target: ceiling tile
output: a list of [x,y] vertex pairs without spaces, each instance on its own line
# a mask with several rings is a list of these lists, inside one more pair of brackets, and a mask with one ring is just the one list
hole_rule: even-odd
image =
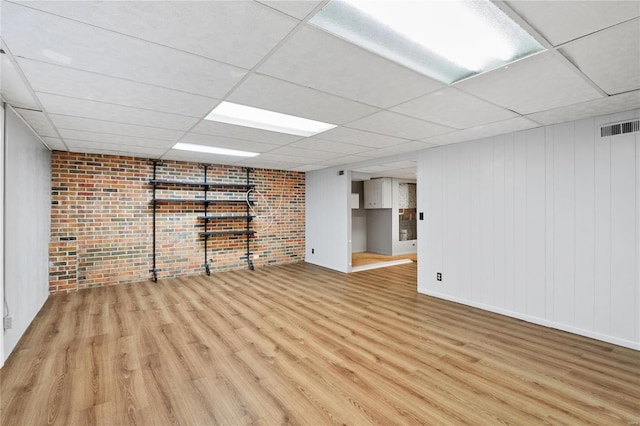
[[384,166],[390,169],[402,169],[413,168],[414,172],[417,166],[417,161],[406,160],[402,161],[397,161],[389,163],[385,163]]
[[355,163],[362,161],[371,160],[371,157],[366,156],[362,155],[344,155],[346,156],[336,158],[332,160],[328,160],[319,162],[318,164],[322,164],[325,167],[340,166],[348,164]]
[[2,96],[6,102],[15,107],[29,108],[39,110],[40,106],[35,99],[8,56],[8,54],[0,55],[0,87],[2,90]]
[[84,118],[53,114],[48,114],[54,124],[59,129],[66,129],[79,130],[118,135],[129,136],[176,141],[184,135],[184,131],[164,129],[146,126],[143,126],[105,121]]
[[149,158],[157,158],[163,154],[166,150],[161,148],[134,146],[117,145],[104,142],[96,142],[69,140],[65,140],[70,152],[91,153],[112,155],[139,156]]
[[249,1],[203,1],[181,2],[162,1],[148,2],[127,1],[123,2],[103,1],[90,1],[84,2],[62,1],[55,2],[45,1],[37,2],[29,1],[27,6],[128,35],[249,69],[251,68],[294,28],[298,21],[257,3]]
[[555,46],[614,25],[640,15],[640,1],[582,1],[509,1],[508,5],[513,9],[551,43]]
[[142,147],[163,149],[166,150],[170,148],[174,145],[173,141],[143,138],[127,136],[90,132],[77,130],[59,129],[59,132],[62,138],[66,141],[75,140],[73,141],[96,142],[100,142],[115,145],[120,145],[128,147]]
[[318,136],[322,139],[339,142],[348,143],[375,148],[380,148],[410,141],[408,139],[373,133],[346,127],[337,127]]
[[35,91],[104,102],[127,106],[201,118],[207,115],[220,101],[216,99],[121,79],[25,59],[19,59],[18,63]]
[[599,92],[588,83],[555,52],[547,52],[529,57],[505,67],[456,83],[456,87],[493,103],[522,114],[527,114],[548,109],[555,108],[602,97]]
[[36,93],[48,113],[74,116],[108,121],[157,127],[178,130],[187,130],[199,120],[195,118],[176,115],[98,102],[60,96],[43,93]]
[[370,173],[381,172],[389,169],[383,164],[378,164],[376,165],[358,167],[352,170],[353,171],[361,173]]
[[260,156],[247,159],[244,159],[233,164],[240,166],[269,169],[276,170],[289,170],[305,165],[304,162],[298,161],[293,162],[287,161],[277,161],[264,159]]
[[[414,168],[397,159],[412,159],[414,152],[439,144],[472,140],[549,124],[640,108],[640,20],[621,23],[639,15],[640,2],[588,3],[557,2],[509,3],[524,19],[555,43],[563,43],[558,50],[540,54],[449,87],[307,24],[299,24],[322,2],[272,1],[257,2],[24,2],[23,6],[4,0],[2,36],[8,54],[2,57],[2,96],[12,103],[18,98],[31,109],[44,109],[46,113],[16,109],[52,148],[81,151],[157,158],[166,153],[170,159],[271,168],[310,170],[338,165],[363,164],[396,160],[384,166],[386,172],[408,177]],[[231,101],[338,124],[337,128],[309,138],[201,120],[225,95]],[[170,149],[178,141],[260,152],[256,158],[217,156]],[[245,80],[247,69],[265,58],[265,63]],[[36,99],[22,82],[22,71],[37,94]],[[627,92],[605,98],[594,83],[610,93]],[[7,71],[6,59],[21,67]],[[267,56],[277,44],[278,50]]]
[[278,145],[287,144],[300,139],[300,136],[264,130],[241,126],[234,125],[207,120],[203,120],[193,128],[192,132],[201,134],[222,136],[234,139],[241,139]]
[[311,165],[305,165],[293,168],[292,170],[295,171],[304,172],[322,169],[327,167],[323,165],[313,164]]
[[67,151],[67,148],[62,140],[56,137],[42,137],[42,138],[47,145],[51,150],[66,151]]
[[305,159],[304,157],[289,155],[272,153],[274,152],[272,150],[271,152],[265,153],[253,158],[258,158],[262,160],[268,161],[281,162],[298,163],[298,165],[310,163],[313,163],[321,160],[309,159]]
[[277,50],[257,71],[262,73],[375,106],[386,108],[438,89],[442,84],[364,50],[338,38],[332,36],[320,30],[308,26],[301,29]]
[[[3,19],[3,38],[11,48],[14,55],[72,67],[80,69],[212,97],[222,97],[246,74],[245,70],[188,53],[52,15],[4,1],[2,5]],[[182,31],[185,27],[162,24],[161,29],[175,28]],[[70,2],[76,7],[84,3]]]
[[566,56],[595,83],[608,94],[615,94],[640,89],[640,19],[634,20],[580,39],[561,48],[561,52]]
[[524,117],[517,117],[512,119],[458,131],[429,138],[422,140],[430,144],[441,145],[455,143],[473,140],[502,134],[512,132],[538,127],[540,127],[540,124]]
[[319,5],[323,1],[309,0],[277,0],[273,1],[263,0],[257,0],[261,3],[278,10],[286,14],[301,20],[305,18],[309,13],[313,11],[315,7]]
[[518,116],[514,112],[491,104],[454,88],[446,88],[399,105],[390,110],[421,119],[455,128],[461,129],[503,120]]
[[308,162],[330,160],[341,156],[340,153],[309,149],[298,148],[290,146],[286,146],[284,147],[280,147],[274,150],[269,152],[269,154],[278,155],[284,155],[292,157],[299,157],[306,160]]
[[466,129],[442,135],[437,136],[430,138],[425,139],[433,144],[440,145],[450,144],[468,141],[482,137],[486,136],[474,136],[478,133],[482,133],[477,130],[470,129]]
[[335,159],[323,161],[318,163],[325,167],[329,167],[343,165],[369,160],[372,158],[368,156],[356,155],[348,155],[341,157]]
[[392,112],[386,111],[382,111],[347,124],[348,127],[398,137],[409,139],[419,139],[439,134],[446,133],[453,130],[452,128],[427,122]]
[[560,123],[609,114],[621,111],[626,111],[640,108],[640,90],[635,91],[598,99],[565,107],[540,112],[529,115],[527,117],[541,124],[548,125]]
[[253,74],[226,99],[232,102],[247,105],[333,124],[342,124],[370,114],[379,110],[371,106],[345,99],[337,96],[270,77]]
[[400,154],[417,151],[432,147],[434,146],[432,144],[419,141],[412,141],[406,143],[389,147],[383,148],[378,149],[367,152],[363,154],[371,157],[387,157]]
[[45,114],[39,111],[28,110],[19,108],[15,108],[16,112],[28,123],[39,136],[44,137],[58,137],[58,135],[53,127],[47,118]]
[[289,145],[291,147],[309,149],[325,151],[330,152],[334,152],[338,154],[355,154],[371,150],[371,147],[331,141],[316,137],[311,137],[300,140]]
[[162,157],[163,160],[185,161],[209,164],[226,165],[232,165],[239,161],[241,157],[217,155],[204,153],[185,151],[172,149],[166,152]]
[[245,140],[234,139],[213,135],[207,135],[192,133],[190,133],[182,138],[180,142],[205,145],[223,148],[234,149],[262,153],[279,147],[277,145]]

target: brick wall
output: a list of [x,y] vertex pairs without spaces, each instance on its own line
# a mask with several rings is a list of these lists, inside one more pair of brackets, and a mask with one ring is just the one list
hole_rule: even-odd
[[49,269],[49,284],[50,292],[67,292],[76,289],[77,281],[78,260],[77,251],[77,241],[71,237],[70,239],[65,239],[64,237],[49,243],[49,255],[51,263]]
[[[52,156],[52,206],[50,256],[50,292],[147,280],[151,278],[149,270],[152,266],[152,185],[148,184],[154,168],[147,159],[103,155],[55,152]],[[303,173],[260,169],[255,169],[251,176],[251,183],[256,185],[254,213],[258,216],[250,226],[258,232],[250,239],[256,267],[302,261],[304,257],[305,182]],[[159,279],[204,272],[204,244],[198,233],[203,230],[203,221],[197,217],[203,213],[202,203],[158,203],[156,227],[157,245],[157,266]],[[246,236],[215,236],[208,240],[208,257],[212,271],[246,268],[248,264],[242,258],[246,247]],[[196,163],[166,161],[157,170],[157,179],[203,181],[203,169]],[[208,173],[208,181],[214,183],[244,183],[246,175],[241,167],[212,165]],[[166,185],[158,189],[157,198],[202,198],[202,189]],[[234,204],[210,204],[209,213],[246,212],[246,202]],[[246,222],[236,219],[211,222],[207,230],[244,229]],[[243,200],[247,197],[243,191],[226,190],[221,192],[209,192],[208,199],[225,198]],[[77,253],[77,269],[75,276],[68,269],[71,242]],[[60,282],[62,277],[71,277],[69,282]],[[64,273],[56,268],[64,267]]]

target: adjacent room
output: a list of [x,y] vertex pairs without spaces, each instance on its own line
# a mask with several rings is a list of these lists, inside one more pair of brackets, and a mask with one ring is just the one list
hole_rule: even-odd
[[416,183],[417,165],[415,161],[401,161],[360,168],[352,171],[351,206],[351,249],[352,253],[351,272],[355,272],[382,267],[393,266],[417,260],[417,222]]
[[2,332],[0,336],[0,425],[185,425],[562,424],[637,425],[640,421],[640,1],[392,0],[72,1],[0,1],[0,177]]

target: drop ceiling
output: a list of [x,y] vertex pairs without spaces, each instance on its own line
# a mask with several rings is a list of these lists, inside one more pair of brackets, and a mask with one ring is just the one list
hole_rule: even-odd
[[[101,2],[1,1],[0,6],[2,49],[1,98],[13,107],[52,150],[99,153],[305,171],[334,166],[366,163],[438,146],[640,107],[640,1],[511,1],[495,3],[546,47],[545,51],[512,64],[448,86],[309,25],[307,21],[327,2],[319,1]],[[202,120],[214,108],[224,100],[339,125],[332,130],[307,138]],[[256,158],[239,158],[172,150],[177,141],[259,152]],[[378,174],[394,171],[408,177],[416,170],[413,161],[396,162],[361,169]]]

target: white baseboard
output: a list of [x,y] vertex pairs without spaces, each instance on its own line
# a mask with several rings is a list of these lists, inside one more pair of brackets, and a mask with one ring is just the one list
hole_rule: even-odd
[[488,311],[515,318],[532,323],[564,331],[602,341],[631,349],[640,351],[640,342],[636,342],[627,340],[588,330],[581,329],[576,327],[521,313],[491,306],[476,302],[440,293],[418,288],[419,293],[438,298]]

